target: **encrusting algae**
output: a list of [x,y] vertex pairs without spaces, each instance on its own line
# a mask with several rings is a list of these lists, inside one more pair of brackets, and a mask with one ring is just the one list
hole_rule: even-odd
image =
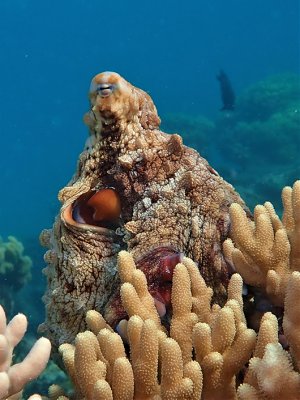
[[[280,220],[270,202],[256,207],[253,218],[235,190],[221,178],[197,152],[183,145],[180,136],[161,133],[155,107],[147,94],[131,85],[116,73],[101,73],[93,79],[90,92],[91,108],[85,119],[90,128],[90,136],[79,161],[77,172],[69,185],[60,192],[62,207],[52,230],[44,231],[41,236],[42,243],[50,249],[46,252],[48,287],[45,298],[47,319],[42,329],[52,342],[54,356],[61,358],[74,386],[74,393],[65,394],[56,384],[49,388],[49,399],[146,399],[259,400],[300,399],[300,310],[297,303],[300,295],[300,180],[283,190],[284,215]],[[2,363],[0,352],[0,376],[10,376],[10,363]],[[14,393],[9,390],[0,395],[1,400]],[[5,322],[0,320],[0,341]],[[41,371],[32,366],[32,373],[36,375]],[[46,362],[41,356],[35,355],[40,362]]]

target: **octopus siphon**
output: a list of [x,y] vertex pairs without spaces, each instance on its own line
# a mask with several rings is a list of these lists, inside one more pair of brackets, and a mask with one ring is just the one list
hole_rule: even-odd
[[223,304],[226,298],[226,287],[232,270],[224,258],[222,251],[222,243],[229,235],[230,222],[229,207],[232,202],[238,203],[247,211],[245,204],[229,183],[222,179],[219,175],[198,152],[184,145],[180,135],[163,133],[159,128],[160,122],[155,105],[148,94],[132,85],[115,72],[105,72],[95,76],[92,80],[89,93],[90,109],[83,119],[90,129],[84,150],[80,155],[76,172],[69,184],[58,193],[62,205],[52,229],[41,232],[41,243],[48,248],[45,256],[48,285],[44,299],[46,306],[46,320],[39,329],[50,338],[55,348],[65,342],[71,343],[78,332],[84,330],[86,312],[92,308],[100,312],[114,329],[126,315],[121,303],[119,293],[120,283],[117,270],[117,253],[124,248],[133,255],[137,266],[145,273],[148,285],[162,320],[167,324],[170,313],[170,298],[173,269],[184,255],[194,260],[206,282],[214,291],[213,301]]

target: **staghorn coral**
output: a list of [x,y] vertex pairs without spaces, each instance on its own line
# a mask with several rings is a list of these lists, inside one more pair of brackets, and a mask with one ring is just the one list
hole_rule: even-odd
[[0,302],[5,308],[8,315],[12,314],[13,308],[15,292],[21,289],[31,278],[31,270],[32,262],[30,258],[24,254],[24,248],[22,243],[13,236],[8,236],[8,240],[4,241],[0,236]]
[[[183,254],[196,261],[205,280],[213,289],[213,300],[223,304],[226,299],[226,289],[230,272],[222,254],[222,242],[228,236],[229,224],[229,206],[233,201],[246,208],[239,196],[197,152],[183,145],[181,137],[176,134],[169,135],[159,130],[160,121],[151,98],[143,91],[134,87],[117,74],[108,72],[97,75],[92,81],[90,91],[91,109],[84,118],[91,131],[85,149],[80,156],[77,170],[73,179],[59,194],[62,206],[52,230],[44,230],[41,235],[41,242],[49,249],[45,255],[48,266],[45,270],[48,281],[48,287],[44,298],[47,316],[40,330],[50,338],[55,348],[65,341],[72,342],[78,332],[86,328],[84,316],[89,309],[97,309],[113,327],[126,316],[119,294],[120,281],[116,269],[117,253],[124,248],[130,251],[139,269],[145,274],[150,292],[168,324],[172,273],[175,265],[181,260]],[[111,209],[106,205],[110,200],[115,204]]]
[[[27,328],[27,318],[22,314],[18,314],[6,325],[6,317],[3,309],[0,305],[0,399],[3,400],[15,395],[17,399],[20,395],[20,392],[26,383],[34,379],[40,374],[47,364],[50,354],[51,345],[48,339],[44,338],[40,338],[31,349],[29,353],[23,361],[12,366],[12,360],[14,347],[20,342],[24,335]],[[34,400],[40,397],[35,396],[31,396],[31,400]]]

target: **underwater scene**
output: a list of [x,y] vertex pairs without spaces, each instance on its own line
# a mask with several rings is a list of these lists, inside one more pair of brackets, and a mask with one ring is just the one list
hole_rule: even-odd
[[300,5],[299,0],[251,0],[129,1],[75,0],[71,1],[1,0],[0,5],[1,81],[0,234],[0,399],[150,399],[255,400],[300,399]]

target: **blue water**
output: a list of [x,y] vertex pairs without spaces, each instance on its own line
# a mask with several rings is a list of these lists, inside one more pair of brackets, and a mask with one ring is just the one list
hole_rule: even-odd
[[[202,116],[218,126],[213,135],[197,140],[197,131],[191,140],[185,121],[173,129],[185,135],[185,142],[196,146],[203,154],[212,157],[208,160],[221,171],[247,197],[253,181],[259,177],[267,176],[268,183],[276,165],[284,172],[285,168],[290,171],[286,184],[291,185],[300,171],[292,153],[277,163],[277,159],[262,160],[255,151],[239,162],[239,154],[229,156],[230,150],[224,132],[234,132],[230,143],[243,147],[245,131],[240,136],[236,127],[231,131],[231,120],[243,121],[243,114],[226,115],[219,112],[222,105],[216,74],[222,67],[228,74],[237,96],[242,95],[248,88],[273,75],[285,73],[300,74],[299,47],[299,0],[225,0],[177,0],[126,1],[76,0],[70,1],[0,0],[1,84],[0,105],[1,145],[0,168],[0,235],[5,237],[11,233],[23,241],[30,256],[34,259],[35,279],[44,290],[40,271],[43,265],[37,237],[42,229],[51,227],[58,208],[57,193],[71,178],[87,135],[87,130],[81,119],[88,108],[87,94],[91,78],[97,73],[107,70],[118,72],[134,85],[142,88],[150,93],[162,118],[170,113],[183,115],[191,124],[195,115]],[[250,202],[279,199],[278,173],[274,178],[278,185],[264,194],[266,184],[256,186],[245,200]],[[288,143],[293,140],[293,146],[300,149],[299,134],[291,140],[283,123],[278,135],[282,135],[282,142]],[[216,132],[224,137],[224,147],[214,148]],[[249,177],[241,179],[248,166],[258,166],[248,171]],[[258,148],[260,139],[251,131]],[[300,111],[294,104],[291,113]],[[275,198],[264,198],[270,193]],[[266,153],[269,145],[264,144]]]

